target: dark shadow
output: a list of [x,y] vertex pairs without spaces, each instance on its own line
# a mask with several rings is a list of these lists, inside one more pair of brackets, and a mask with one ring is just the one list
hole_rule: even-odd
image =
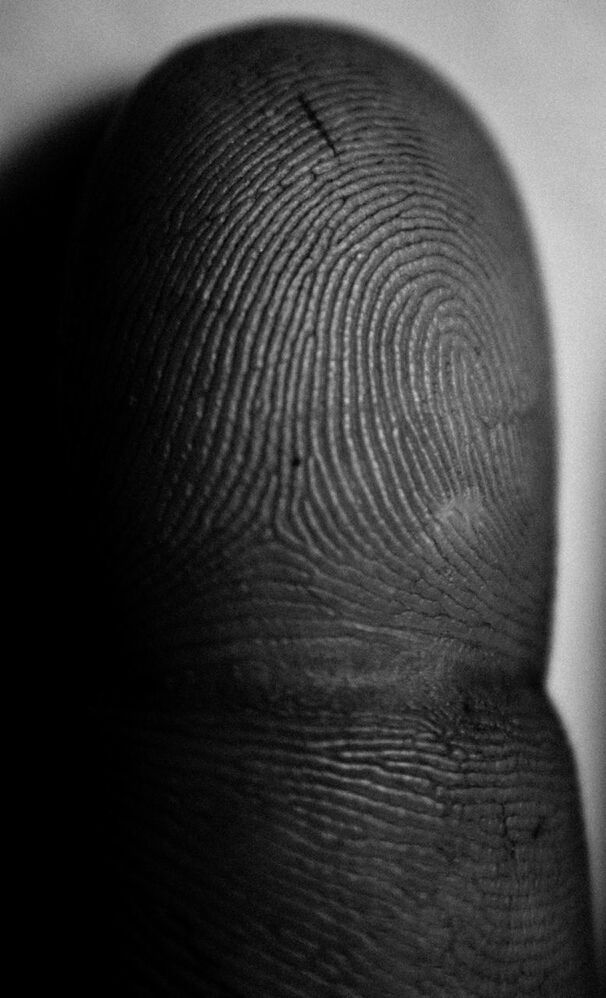
[[50,325],[57,320],[65,265],[65,256],[77,207],[96,148],[123,95],[114,92],[99,97],[67,115],[60,114],[28,136],[6,157],[0,175],[0,219],[9,253],[6,287],[11,301],[33,320],[43,320],[47,332],[39,330],[42,346],[50,349]]
[[81,994],[84,981],[87,994],[99,993],[104,968],[92,966],[104,947],[90,942],[102,926],[102,913],[91,917],[91,900],[97,893],[94,824],[94,735],[83,721],[82,684],[89,658],[82,615],[84,600],[75,571],[77,546],[66,497],[59,397],[60,327],[68,249],[79,204],[98,144],[123,95],[104,94],[68,115],[56,115],[5,157],[0,175],[0,230],[4,237],[5,261],[2,273],[2,300],[5,392],[9,396],[8,469],[4,485],[15,489],[15,564],[8,582],[15,596],[15,619],[7,623],[16,640],[8,643],[7,672],[17,675],[18,741],[14,748],[19,776],[18,798],[14,804],[18,826],[33,837],[26,853],[32,864],[28,874],[36,890],[25,901],[27,945],[31,956],[44,961],[44,971],[64,995]]

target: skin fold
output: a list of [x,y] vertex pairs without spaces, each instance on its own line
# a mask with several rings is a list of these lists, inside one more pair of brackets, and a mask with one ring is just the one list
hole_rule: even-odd
[[80,803],[83,926],[78,943],[98,986],[128,995],[284,996],[585,995],[594,994],[586,858],[573,759],[544,687],[553,568],[554,439],[549,338],[537,269],[520,205],[499,156],[470,110],[426,67],[381,42],[341,29],[289,23],[259,26],[203,40],[179,51],[148,76],[117,114],[99,150],[75,233],[65,310],[63,387],[79,625],[88,650],[75,667],[84,704],[80,749],[87,775]]

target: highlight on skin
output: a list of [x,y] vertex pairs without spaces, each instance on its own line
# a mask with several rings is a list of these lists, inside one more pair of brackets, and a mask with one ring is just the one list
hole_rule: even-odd
[[343,29],[290,23],[258,26],[196,42],[171,56],[140,85],[122,109],[100,149],[74,244],[66,318],[66,421],[101,634],[90,681],[104,808],[103,879],[96,889],[112,913],[104,929],[111,974],[148,994],[268,995],[586,995],[592,987],[586,864],[573,761],[543,687],[552,585],[554,462],[549,338],[538,274],[519,201],[497,153],[470,110],[426,66],[379,41]]

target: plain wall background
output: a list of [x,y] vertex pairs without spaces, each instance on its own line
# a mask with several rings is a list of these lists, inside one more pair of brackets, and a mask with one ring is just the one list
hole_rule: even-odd
[[525,201],[543,270],[555,344],[560,422],[560,476],[558,577],[549,687],[574,746],[581,780],[593,877],[597,929],[604,961],[606,873],[605,839],[606,591],[606,4],[601,0],[380,0],[368,3],[339,0],[231,0],[0,0],[0,155],[6,163],[37,134],[88,102],[134,81],[174,45],[195,35],[256,18],[283,16],[337,20],[371,30],[425,58],[460,90],[480,113],[507,158]]

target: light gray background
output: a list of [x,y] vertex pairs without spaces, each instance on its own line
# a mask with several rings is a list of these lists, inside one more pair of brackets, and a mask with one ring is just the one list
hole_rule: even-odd
[[606,7],[604,0],[381,0],[365,3],[342,0],[231,0],[0,0],[0,156],[12,153],[40,128],[91,98],[132,81],[174,45],[194,35],[245,20],[276,16],[329,18],[372,30],[426,58],[462,91],[482,115],[506,155],[526,201],[543,269],[555,341],[560,413],[560,475],[558,585],[549,687],[573,742],[581,778],[594,883],[594,901],[603,960],[604,949],[606,863],[605,836],[606,580]]

